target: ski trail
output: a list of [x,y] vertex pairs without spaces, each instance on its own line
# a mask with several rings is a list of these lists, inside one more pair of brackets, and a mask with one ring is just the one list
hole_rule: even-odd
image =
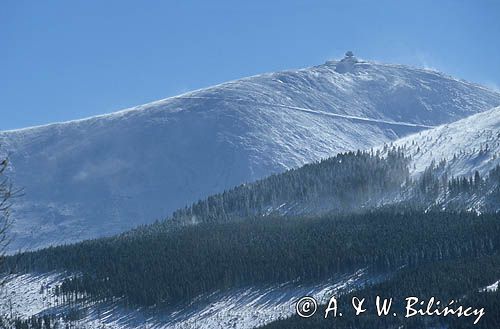
[[424,125],[404,122],[400,122],[377,119],[355,116],[339,114],[305,108],[286,105],[252,101],[239,98],[222,98],[214,97],[192,96],[176,96],[171,98],[182,99],[206,99],[211,100],[230,101],[240,103],[251,104],[255,105],[277,107],[290,109],[312,114],[323,115],[327,116],[340,118],[344,119],[355,120],[370,123],[379,123],[391,125],[414,127],[430,129],[428,128],[435,128],[435,126]]

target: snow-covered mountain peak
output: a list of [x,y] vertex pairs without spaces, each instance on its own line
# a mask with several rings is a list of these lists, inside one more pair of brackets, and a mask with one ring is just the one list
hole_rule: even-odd
[[358,59],[355,57],[352,51],[347,51],[344,58],[339,61],[331,62],[329,63],[334,65],[335,67],[335,71],[338,73],[351,73],[355,72],[355,68],[357,63],[359,63]]
[[10,154],[11,178],[16,185],[24,188],[25,196],[15,205],[15,247],[33,248],[117,233],[167,216],[176,209],[233,186],[350,150],[367,149],[434,126],[445,124],[500,105],[500,94],[474,84],[457,80],[435,72],[398,65],[381,64],[357,60],[352,72],[338,73],[333,62],[304,69],[262,74],[183,94],[111,114],[67,122],[0,133],[0,154]]
[[[397,64],[389,64],[357,59],[349,50],[343,59],[327,61],[325,64],[297,70],[289,70],[262,74],[223,83],[206,88],[187,92],[183,94],[132,107],[111,113],[67,121],[4,131],[0,133],[10,133],[25,132],[29,130],[54,129],[61,125],[74,125],[119,119],[124,117],[137,115],[137,112],[152,110],[159,108],[163,110],[176,100],[194,97],[215,96],[222,92],[228,101],[233,101],[240,98],[228,98],[227,96],[241,96],[246,88],[260,88],[261,92],[252,93],[248,100],[259,97],[266,101],[270,96],[267,92],[272,93],[275,88],[278,94],[282,93],[280,89],[287,88],[300,90],[300,83],[309,84],[320,91],[326,88],[332,89],[330,93],[337,92],[350,92],[351,95],[358,96],[357,93],[366,92],[380,92],[380,85],[385,84],[389,87],[389,92],[398,90],[402,93],[412,89],[416,92],[424,90],[436,92],[438,88],[443,91],[450,83],[466,92],[477,89],[481,89],[490,97],[489,101],[493,101],[499,97],[500,93],[476,84],[457,79],[437,71]],[[475,113],[472,107],[483,105],[484,101],[474,101],[465,96],[456,95],[455,99],[449,101],[462,101],[464,106],[463,112],[471,109],[470,113]],[[297,98],[286,98],[284,103],[279,105],[287,105],[291,102],[301,102],[305,107],[307,98],[302,94]],[[331,112],[339,110],[335,103]],[[348,70],[341,72],[343,66],[348,66]],[[444,86],[438,87],[438,82],[445,82]],[[177,108],[173,111],[182,111],[184,108]],[[343,112],[353,112],[350,108]],[[381,115],[374,113],[377,117]],[[374,94],[373,99],[378,95]],[[293,84],[298,84],[294,88]],[[389,97],[394,95],[384,95]]]

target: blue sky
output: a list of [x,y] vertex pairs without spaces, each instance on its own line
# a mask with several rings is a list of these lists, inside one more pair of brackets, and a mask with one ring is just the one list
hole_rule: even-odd
[[496,88],[500,85],[500,1],[493,0],[415,1],[313,1],[271,1],[267,0],[237,1],[150,1],[106,0],[40,1],[2,0],[0,7],[0,130],[11,129],[73,119],[110,112],[226,81],[259,73],[319,64],[328,59],[341,57],[348,48],[361,58],[433,68],[461,78]]

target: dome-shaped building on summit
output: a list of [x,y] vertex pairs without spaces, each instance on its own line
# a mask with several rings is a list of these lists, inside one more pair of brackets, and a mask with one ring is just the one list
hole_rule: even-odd
[[355,64],[358,63],[358,59],[355,57],[353,52],[349,50],[345,53],[345,57],[337,63],[336,63],[335,67],[335,71],[339,73],[345,73],[352,72]]

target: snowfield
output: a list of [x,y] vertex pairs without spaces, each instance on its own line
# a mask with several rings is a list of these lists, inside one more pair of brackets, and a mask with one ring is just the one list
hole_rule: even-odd
[[466,176],[472,176],[476,170],[484,177],[488,172],[500,163],[500,106],[488,111],[471,116],[453,123],[447,124],[400,139],[392,144],[397,147],[402,147],[406,149],[406,154],[412,157],[411,171],[414,176],[421,174],[433,161],[437,164],[442,160],[446,160],[448,172],[455,177]]
[[8,155],[11,163],[9,175],[16,186],[24,188],[24,196],[15,202],[12,252],[19,249],[27,250],[114,234],[169,216],[174,210],[225,189],[349,150],[368,149],[435,126],[448,123],[500,105],[500,94],[477,85],[455,79],[437,72],[403,66],[344,59],[305,69],[263,74],[226,83],[107,115],[31,128],[0,132],[0,155]]
[[27,274],[11,276],[4,287],[0,287],[0,316],[8,317],[11,316],[18,316],[22,318],[27,318],[35,314],[39,314],[45,310],[54,306],[54,296],[50,291],[53,286],[60,283],[66,276],[60,273],[44,273],[42,274]]
[[[186,306],[174,308],[159,307],[155,308],[126,308],[119,302],[79,306],[83,309],[82,317],[78,322],[80,328],[94,328],[123,329],[155,328],[168,329],[191,329],[202,328],[207,329],[225,328],[248,329],[257,327],[281,318],[287,317],[295,313],[295,302],[303,296],[313,296],[318,302],[327,303],[330,297],[351,291],[364,284],[377,282],[383,280],[383,276],[371,277],[363,269],[353,273],[338,276],[330,281],[308,286],[291,283],[261,288],[234,289],[224,292],[217,292],[207,296],[201,296]],[[57,307],[54,296],[51,289],[65,277],[61,274],[52,273],[41,275],[29,274],[16,277],[6,285],[0,306],[0,314],[19,316],[25,318],[35,314],[55,314],[60,316],[67,308]]]

